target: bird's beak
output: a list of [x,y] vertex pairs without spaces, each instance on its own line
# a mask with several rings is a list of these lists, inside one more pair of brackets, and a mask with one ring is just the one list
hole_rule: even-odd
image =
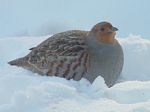
[[118,31],[118,28],[114,27],[112,27],[111,30],[114,31]]
[[118,31],[118,28],[114,27],[112,27],[109,31],[109,32],[113,32]]

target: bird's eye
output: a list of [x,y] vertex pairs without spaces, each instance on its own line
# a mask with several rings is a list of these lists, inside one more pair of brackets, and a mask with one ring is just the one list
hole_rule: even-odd
[[100,31],[104,31],[106,29],[102,28],[101,27]]

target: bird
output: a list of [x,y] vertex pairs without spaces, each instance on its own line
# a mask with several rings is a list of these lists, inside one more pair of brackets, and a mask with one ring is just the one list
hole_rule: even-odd
[[7,62],[11,65],[17,66],[45,76],[53,76],[65,78],[68,80],[72,79],[78,81],[82,79],[80,78],[84,78],[86,79],[91,83],[99,76],[103,77],[105,82],[108,87],[112,87],[116,82],[121,74],[123,67],[124,61],[124,57],[123,50],[120,44],[116,38],[115,39],[117,29],[119,28],[114,27],[110,22],[104,21],[99,23],[98,23],[91,28],[92,29],[88,31],[80,30],[70,30],[55,34],[50,37],[35,47],[29,49],[30,53],[23,57]]

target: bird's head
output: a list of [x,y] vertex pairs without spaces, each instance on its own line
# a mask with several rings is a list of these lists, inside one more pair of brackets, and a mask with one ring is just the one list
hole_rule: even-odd
[[110,24],[112,23],[106,22],[101,22],[97,24],[91,29],[91,32],[90,30],[89,35],[93,35],[92,38],[94,36],[98,42],[109,44],[111,44],[115,43],[115,39],[116,31],[119,30],[115,27]]

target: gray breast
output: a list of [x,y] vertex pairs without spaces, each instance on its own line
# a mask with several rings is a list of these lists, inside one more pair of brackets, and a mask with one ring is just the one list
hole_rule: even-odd
[[120,47],[119,43],[114,45],[110,44],[97,43],[93,44],[91,41],[89,45],[88,43],[89,49],[88,47],[90,54],[90,65],[89,70],[86,76],[84,77],[86,78],[91,82],[93,82],[95,78],[99,76],[100,75],[104,78],[105,82],[109,88],[110,87],[113,85],[114,85],[121,73],[123,65],[123,52],[121,46]]

